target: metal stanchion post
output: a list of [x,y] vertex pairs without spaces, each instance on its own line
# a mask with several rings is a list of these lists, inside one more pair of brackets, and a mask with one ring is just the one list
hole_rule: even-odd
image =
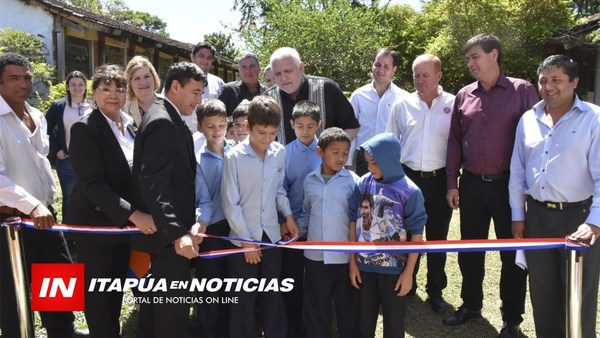
[[14,226],[6,226],[5,228],[7,241],[11,264],[11,268],[14,282],[17,306],[17,310],[19,318],[20,324],[21,337],[33,337],[35,332],[33,327],[32,312],[30,308],[28,283],[26,273],[26,269],[20,233]]
[[566,338],[580,338],[582,333],[581,330],[581,315],[582,293],[583,254],[584,251],[574,249],[570,249],[568,266],[567,295],[566,332]]

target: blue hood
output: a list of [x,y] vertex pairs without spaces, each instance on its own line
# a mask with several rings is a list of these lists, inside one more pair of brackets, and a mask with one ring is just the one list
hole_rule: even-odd
[[377,181],[387,184],[395,182],[405,177],[405,173],[400,163],[401,148],[400,144],[394,135],[390,133],[382,133],[373,137],[361,145],[361,150],[365,151],[373,158],[380,168],[383,175],[382,179]]

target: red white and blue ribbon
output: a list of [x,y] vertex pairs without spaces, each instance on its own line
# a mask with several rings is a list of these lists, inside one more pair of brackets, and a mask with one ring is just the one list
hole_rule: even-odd
[[[414,242],[292,242],[277,244],[273,245],[276,247],[303,250],[331,251],[353,253],[361,252],[372,253],[430,253],[453,252],[472,252],[495,251],[528,250],[555,249],[584,250],[588,248],[586,244],[568,241],[564,238],[528,238],[526,239],[492,239],[470,240],[449,240]],[[244,248],[237,249],[217,250],[213,251],[203,252],[198,256],[205,258],[218,258],[231,254],[251,251]]]
[[[254,248],[237,248],[204,252],[198,255],[204,258],[218,258],[232,254],[248,252],[278,247],[291,249],[344,252],[351,253],[361,252],[374,253],[431,253],[454,252],[473,252],[496,251],[556,249],[579,250],[587,250],[588,244],[572,241],[567,238],[540,238],[452,240],[413,242],[336,242],[331,241],[321,242],[293,242],[298,238],[272,243],[251,239],[201,234],[203,237],[254,244],[258,246]],[[56,224],[49,231],[56,231],[76,233],[105,234],[135,234],[140,233],[139,229],[133,226],[127,226],[123,228],[106,226],[92,226]],[[19,225],[34,229],[33,222],[16,217],[11,221],[5,221],[1,226],[12,226]]]
[[[113,226],[97,226],[77,225],[59,224],[55,224],[52,228],[45,230],[50,231],[62,232],[79,233],[104,234],[131,234],[140,233],[139,229],[134,226],[126,226],[122,228]],[[15,217],[10,220],[7,220],[2,223],[2,226],[23,226],[31,229],[35,229],[34,224],[31,220]]]

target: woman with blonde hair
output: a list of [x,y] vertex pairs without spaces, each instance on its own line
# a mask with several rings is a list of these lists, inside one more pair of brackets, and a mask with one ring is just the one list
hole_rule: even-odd
[[144,56],[136,56],[131,59],[126,68],[127,84],[127,100],[124,109],[134,120],[138,126],[146,113],[154,103],[157,97],[156,92],[160,86],[160,80],[154,67],[150,61]]

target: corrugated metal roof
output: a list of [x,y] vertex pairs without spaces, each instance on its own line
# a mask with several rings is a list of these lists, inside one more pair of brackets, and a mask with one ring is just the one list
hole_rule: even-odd
[[[95,29],[121,39],[126,38],[130,38],[138,43],[146,42],[152,44],[163,50],[172,50],[187,58],[193,49],[194,44],[179,41],[161,35],[114,19],[110,17],[67,4],[59,0],[20,0],[28,5],[38,5],[50,12],[61,16],[78,24],[89,24],[96,25]],[[215,55],[215,59],[219,62],[230,64],[233,68],[237,68],[233,60],[220,55]]]

